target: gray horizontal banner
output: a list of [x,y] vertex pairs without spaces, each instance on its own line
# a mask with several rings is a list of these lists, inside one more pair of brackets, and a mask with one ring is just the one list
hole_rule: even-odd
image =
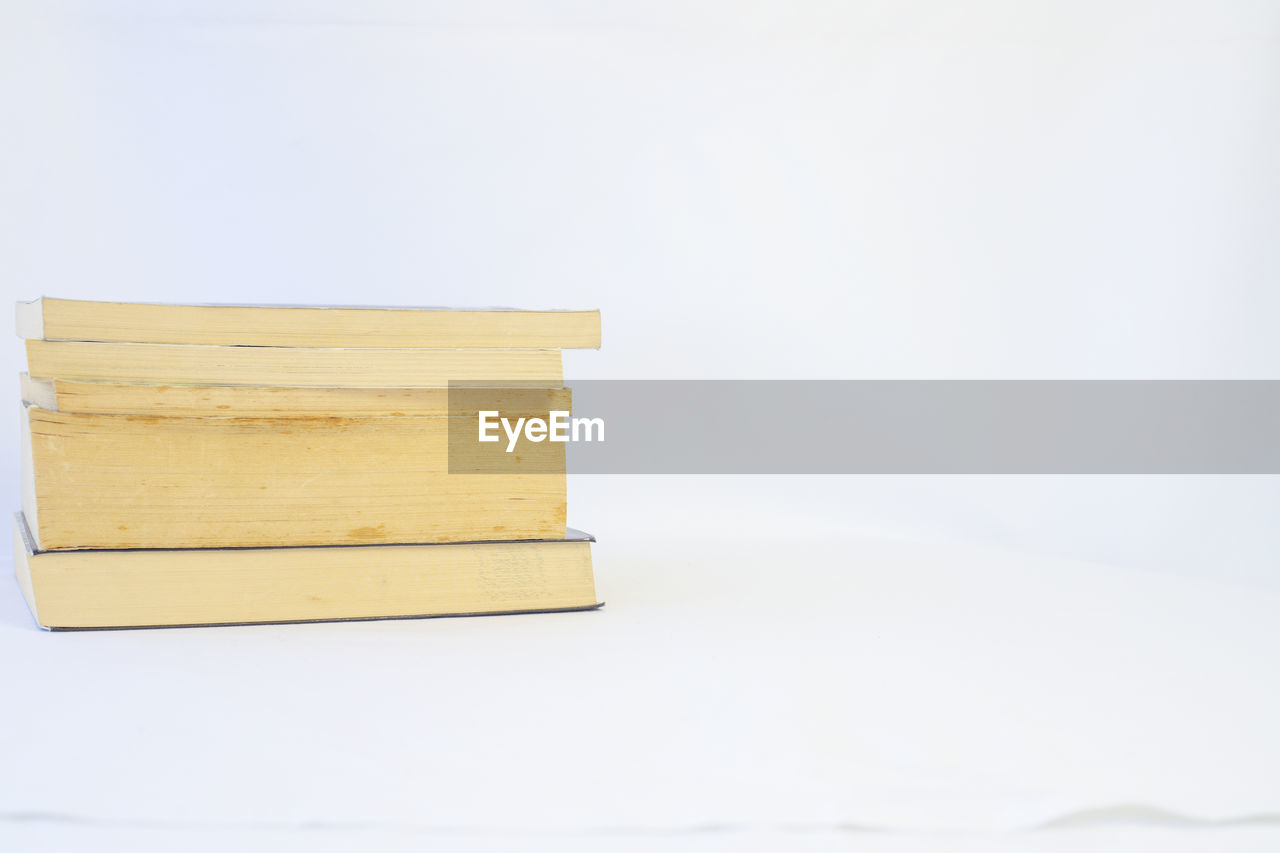
[[[825,381],[821,380],[739,381],[608,380],[574,383],[571,421],[564,413],[550,426],[566,440],[556,447],[532,442],[529,435],[489,415],[487,443],[479,445],[480,425],[473,419],[450,419],[450,470],[460,473],[533,473],[565,466],[573,474],[1280,474],[1280,381]],[[451,388],[451,409],[483,414],[490,388]]]

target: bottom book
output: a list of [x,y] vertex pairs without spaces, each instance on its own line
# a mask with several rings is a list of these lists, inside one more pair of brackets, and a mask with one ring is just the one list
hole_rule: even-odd
[[15,572],[36,622],[49,630],[214,625],[403,618],[588,610],[601,606],[595,595],[589,535],[570,529],[563,540],[393,545],[209,549],[37,551],[22,512],[15,515]]

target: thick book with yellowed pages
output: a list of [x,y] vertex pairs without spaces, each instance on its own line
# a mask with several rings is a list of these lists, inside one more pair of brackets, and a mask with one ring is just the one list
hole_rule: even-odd
[[39,551],[20,512],[15,518],[14,543],[16,576],[37,624],[50,629],[119,628],[373,619],[580,610],[597,608],[588,535],[569,530],[557,540],[444,544],[171,550]]
[[[175,417],[57,412],[27,405],[22,408],[22,506],[39,549],[205,548],[406,543],[563,538],[565,529],[566,489],[564,443],[526,443],[519,453],[505,454],[502,444],[456,440],[475,437],[474,419],[430,416]],[[500,457],[498,467],[479,464],[491,454]]]
[[67,300],[46,297],[17,305],[17,329],[20,337],[45,340],[295,347],[454,348],[599,348],[601,337],[600,311],[537,311],[506,309],[474,309],[213,305],[177,305]]
[[[459,393],[451,398],[450,388],[371,388],[226,385],[178,385],[80,381],[63,379],[35,380],[25,373],[20,376],[22,400],[47,410],[71,413],[154,415],[184,417],[411,416],[475,416],[478,408],[495,409],[511,416],[545,416],[550,410],[572,410],[572,392],[566,387],[485,388],[482,392]],[[470,404],[476,399],[484,401],[480,406]]]
[[448,387],[451,382],[495,386],[559,386],[564,384],[560,349],[515,349],[321,348],[53,341],[31,339],[26,341],[28,373],[32,379],[60,379],[102,382],[327,387]]

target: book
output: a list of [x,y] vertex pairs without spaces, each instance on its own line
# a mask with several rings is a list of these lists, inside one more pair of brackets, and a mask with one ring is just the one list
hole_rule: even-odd
[[17,305],[17,325],[20,338],[50,340],[292,347],[459,348],[600,348],[601,333],[599,311],[529,311],[509,309],[365,308],[298,306],[174,305],[69,300],[46,297]]
[[497,385],[563,385],[561,351],[552,349],[321,348],[187,344],[111,343],[28,339],[26,343],[29,376],[33,379],[58,379],[105,382],[172,384],[219,384],[318,387],[448,387],[450,382]]
[[22,511],[15,520],[16,572],[37,622],[54,629],[226,624],[579,610],[597,608],[588,537],[566,528],[565,445],[560,441],[493,442],[477,431],[490,411],[537,420],[571,412],[572,394],[563,384],[562,347],[599,347],[598,312],[141,305],[42,299],[17,308],[18,332],[25,340],[29,372],[22,375]]
[[15,515],[15,572],[36,623],[51,629],[182,626],[492,614],[596,609],[596,599],[590,552],[591,537],[571,529],[555,540],[445,544],[170,550],[41,551],[35,544],[22,513]]
[[[246,547],[405,543],[562,538],[565,530],[566,494],[564,443],[525,443],[517,453],[506,454],[501,443],[477,444],[474,421],[462,418],[424,416],[192,417],[71,413],[23,407],[22,504],[38,549]],[[480,464],[493,455],[499,464]]]
[[[126,414],[197,417],[378,416],[475,416],[478,408],[495,409],[512,416],[531,415],[545,417],[550,410],[571,411],[572,395],[569,388],[488,388],[464,395],[444,388],[376,388],[150,384],[107,382],[92,382],[62,379],[34,380],[26,373],[20,375],[22,399],[45,410],[73,413]],[[472,406],[472,398],[484,401]]]

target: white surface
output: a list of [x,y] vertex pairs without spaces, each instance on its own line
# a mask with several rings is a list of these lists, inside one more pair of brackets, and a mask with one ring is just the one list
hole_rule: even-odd
[[[1085,562],[918,536],[905,539],[820,519],[786,537],[753,534],[737,520],[760,508],[759,481],[726,479],[717,486],[667,483],[668,510],[685,516],[710,499],[724,513],[701,530],[615,529],[596,548],[602,612],[460,620],[48,634],[35,630],[12,583],[6,584],[0,640],[11,697],[0,720],[0,747],[6,756],[0,799],[8,812],[102,820],[113,830],[151,823],[250,830],[322,825],[379,831],[544,834],[677,832],[704,827],[776,831],[791,827],[996,832],[1099,819],[1125,822],[1275,820],[1280,804],[1280,698],[1274,674],[1280,661],[1280,593],[1259,586]],[[597,492],[644,520],[646,477],[595,480]]]
[[1280,829],[1268,826],[1187,829],[1161,826],[1106,826],[1072,830],[1008,833],[886,833],[823,829],[759,830],[715,829],[684,833],[549,833],[536,835],[503,833],[435,832],[401,828],[212,830],[208,829],[121,828],[94,826],[51,826],[38,822],[15,828],[0,828],[0,840],[25,853],[60,853],[67,850],[85,849],[167,853],[179,849],[187,853],[220,853],[225,850],[256,851],[304,850],[325,853],[336,851],[399,851],[447,850],[462,853],[521,853],[525,851],[553,851],[557,853],[596,853],[601,850],[625,853],[770,853],[812,853],[853,850],[864,853],[1131,853],[1138,850],[1172,853],[1272,853],[1280,843]]

